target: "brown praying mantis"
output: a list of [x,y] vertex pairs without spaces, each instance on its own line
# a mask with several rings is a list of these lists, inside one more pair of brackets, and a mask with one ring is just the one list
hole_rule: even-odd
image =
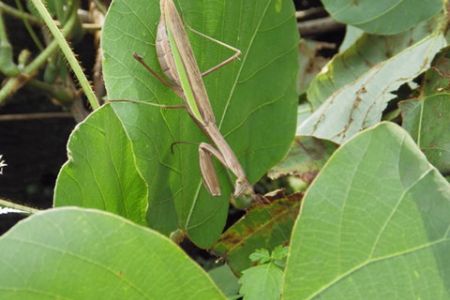
[[192,31],[229,49],[235,51],[234,55],[202,74],[199,69],[182,18],[178,12],[173,0],[160,0],[161,16],[157,31],[156,44],[156,51],[161,67],[169,81],[159,75],[145,63],[142,57],[135,53],[133,55],[149,72],[163,84],[173,90],[183,101],[185,108],[193,120],[211,140],[214,145],[202,142],[199,146],[199,158],[200,170],[206,187],[212,196],[221,196],[221,191],[218,178],[214,168],[212,155],[226,168],[230,170],[236,177],[233,197],[249,196],[254,200],[256,196],[244,170],[235,154],[219,130],[216,121],[202,77],[209,74],[239,57],[241,51],[237,49],[191,29]]

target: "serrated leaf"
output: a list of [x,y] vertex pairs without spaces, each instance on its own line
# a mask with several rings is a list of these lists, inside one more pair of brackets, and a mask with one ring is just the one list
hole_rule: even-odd
[[299,127],[300,134],[330,140],[340,144],[344,142],[363,129],[372,126],[381,120],[382,113],[390,100],[394,98],[391,92],[397,90],[400,86],[416,77],[427,69],[436,53],[447,44],[442,34],[433,34],[388,60],[375,66],[352,83],[345,86],[334,93],[305,121]]
[[257,262],[255,263],[263,264],[268,262],[271,260],[271,256],[268,250],[266,249],[256,249],[249,257],[252,262]]
[[70,136],[68,144],[68,153],[69,159],[61,169],[56,182],[54,200],[54,206],[76,206],[100,209],[120,215],[140,224],[146,224],[146,212],[148,204],[147,197],[147,188],[143,179],[137,170],[134,150],[131,141],[124,130],[123,126],[111,107],[107,105],[94,112],[77,127]]
[[268,205],[258,205],[249,210],[246,215],[233,225],[223,234],[218,242],[213,246],[212,250],[221,256],[225,256],[230,267],[236,274],[251,266],[251,262],[248,256],[258,249],[264,249],[271,250],[280,245],[288,243],[294,220],[297,216],[301,198],[301,194],[295,194],[292,196],[276,200]]
[[73,208],[60,208],[39,213],[21,222],[0,238],[0,299],[9,299],[169,299],[226,299],[204,271],[172,242],[156,232],[137,225],[117,216],[101,211]]
[[281,260],[287,257],[288,251],[288,247],[282,246],[277,246],[272,252],[271,257],[276,260]]
[[389,35],[399,33],[407,30],[420,22],[428,19],[437,14],[443,7],[443,0],[399,0],[395,1],[389,0],[378,1],[368,0],[322,0],[327,11],[331,14],[334,19],[347,24],[355,26],[369,33]]
[[422,99],[409,100],[400,103],[400,107],[402,114],[403,121],[402,125],[411,135],[432,164],[444,174],[450,173],[450,94],[446,93],[442,93],[426,97]]
[[[191,27],[240,49],[243,53],[241,59],[206,77],[205,82],[220,129],[240,160],[251,182],[255,182],[286,153],[294,135],[296,119],[296,88],[298,34],[296,29],[293,5],[291,1],[260,0],[251,2],[207,1],[197,1],[179,0],[178,6],[185,22]],[[224,226],[227,214],[228,200],[232,188],[225,170],[217,164],[223,196],[216,198],[211,197],[204,188],[198,166],[198,151],[196,146],[180,144],[175,147],[175,154],[170,153],[170,146],[175,142],[187,142],[196,144],[208,140],[188,116],[186,112],[153,110],[142,116],[140,123],[136,123],[134,117],[121,112],[124,107],[115,107],[116,113],[127,120],[122,120],[130,137],[146,134],[151,139],[156,141],[155,132],[162,130],[170,134],[157,143],[159,147],[148,153],[149,159],[165,161],[165,165],[154,168],[138,165],[142,173],[165,174],[166,180],[149,192],[175,204],[180,228],[186,230],[190,238],[200,247],[208,247],[218,238]],[[147,101],[167,104],[180,103],[175,95],[150,76],[131,56],[134,51],[142,55],[149,64],[159,70],[154,47],[156,27],[159,17],[159,1],[138,0],[134,1],[114,0],[111,6],[105,23],[103,39],[105,81],[109,98]],[[189,35],[201,70],[205,70],[231,55],[230,51],[196,35]],[[154,120],[158,127],[153,128],[141,123],[146,119]],[[264,131],[264,135],[254,133]],[[152,214],[151,206],[148,214]],[[277,73],[277,79],[272,78]]]
[[311,183],[320,170],[337,147],[335,144],[328,141],[316,139],[311,137],[300,137],[296,137],[286,158],[269,171],[268,176],[272,179],[277,179],[283,176],[290,175],[298,177],[304,181],[304,182]]
[[450,297],[449,271],[450,267],[450,185],[426,159],[407,132],[392,123],[382,123],[359,134],[338,149],[316,179],[305,196],[300,215],[293,230],[292,240],[286,267],[283,291],[283,299],[369,299],[446,299]]
[[239,281],[241,285],[240,293],[243,297],[244,300],[279,300],[281,295],[282,278],[283,274],[282,270],[273,263],[262,265],[250,268],[242,272],[243,274]]
[[[392,36],[383,36],[368,34],[361,35],[350,47],[336,55],[323,69],[321,73],[312,81],[307,92],[308,101],[313,105],[315,110],[328,99],[332,94],[345,86],[358,80],[372,69],[377,69],[388,60],[392,60],[403,51],[408,48],[413,46],[434,32],[439,31],[446,19],[443,15],[439,15],[431,20],[421,23],[406,32]],[[414,63],[420,65],[427,62],[425,58],[418,58]],[[386,83],[380,83],[380,87],[384,87]]]

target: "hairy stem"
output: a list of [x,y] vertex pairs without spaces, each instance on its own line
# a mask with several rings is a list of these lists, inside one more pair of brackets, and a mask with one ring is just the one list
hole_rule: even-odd
[[93,109],[97,109],[100,105],[98,100],[93,90],[80,65],[68,43],[54,21],[51,17],[48,11],[44,5],[40,0],[31,0],[51,32],[66,58],[69,63],[83,90],[89,102]]

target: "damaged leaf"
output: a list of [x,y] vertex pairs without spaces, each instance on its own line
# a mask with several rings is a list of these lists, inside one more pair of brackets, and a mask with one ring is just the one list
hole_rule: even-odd
[[340,144],[344,142],[363,129],[372,126],[381,120],[382,113],[390,100],[394,98],[391,92],[397,90],[400,86],[416,77],[427,69],[436,53],[447,44],[443,34],[433,34],[401,52],[397,55],[375,66],[355,81],[345,86],[334,93],[306,120],[299,127],[300,134],[330,140]]
[[251,208],[244,217],[237,222],[224,233],[216,244],[212,248],[214,252],[221,256],[225,256],[230,267],[237,275],[243,270],[251,266],[251,262],[249,256],[257,249],[263,248],[268,250],[272,250],[277,246],[288,243],[293,223],[298,213],[302,194],[296,194],[276,200],[268,204],[258,204]]
[[321,140],[311,137],[302,137],[300,136],[295,138],[295,140],[287,156],[284,160],[269,171],[268,176],[273,180],[289,175],[295,176],[310,184],[312,181],[337,147],[337,145],[331,142],[325,140]]
[[[351,83],[357,80],[372,69],[376,69],[387,60],[392,59],[401,52],[419,42],[442,26],[445,22],[445,16],[437,16],[431,20],[423,22],[406,32],[392,36],[383,36],[368,34],[363,34],[344,51],[342,51],[331,60],[322,71],[311,83],[307,92],[308,100],[313,106],[315,110],[322,104],[335,92],[346,85]],[[410,61],[420,65],[423,61],[420,57],[418,61]],[[380,83],[381,87],[385,83]]]

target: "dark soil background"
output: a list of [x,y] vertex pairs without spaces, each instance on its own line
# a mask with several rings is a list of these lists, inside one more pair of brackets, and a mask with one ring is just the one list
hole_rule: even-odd
[[[67,159],[66,144],[70,134],[76,124],[72,118],[59,118],[53,119],[10,121],[0,121],[0,151],[8,165],[4,170],[3,176],[0,176],[0,197],[18,203],[38,208],[48,208],[52,206],[53,189],[59,170]],[[25,87],[8,100],[7,104],[0,108],[0,114],[23,114],[28,113],[64,111],[61,107],[52,103],[46,95],[34,89]],[[36,49],[21,21],[12,18],[5,15],[5,20],[11,42],[14,46],[16,52],[26,48],[36,54]],[[94,44],[90,35],[86,35],[82,41],[74,46],[85,70],[92,70],[94,59]],[[23,217],[19,214],[8,213],[0,216],[0,234],[6,231]],[[337,31],[310,37],[309,38],[332,43],[339,43],[343,38],[344,30]],[[320,1],[314,0],[296,0],[295,4],[298,11],[321,5]],[[198,254],[208,260],[208,253],[197,253],[196,259],[199,260]],[[14,7],[14,0],[2,1]],[[322,55],[333,55],[332,51]],[[4,79],[0,75],[0,82]],[[190,248],[189,244],[184,247]]]

